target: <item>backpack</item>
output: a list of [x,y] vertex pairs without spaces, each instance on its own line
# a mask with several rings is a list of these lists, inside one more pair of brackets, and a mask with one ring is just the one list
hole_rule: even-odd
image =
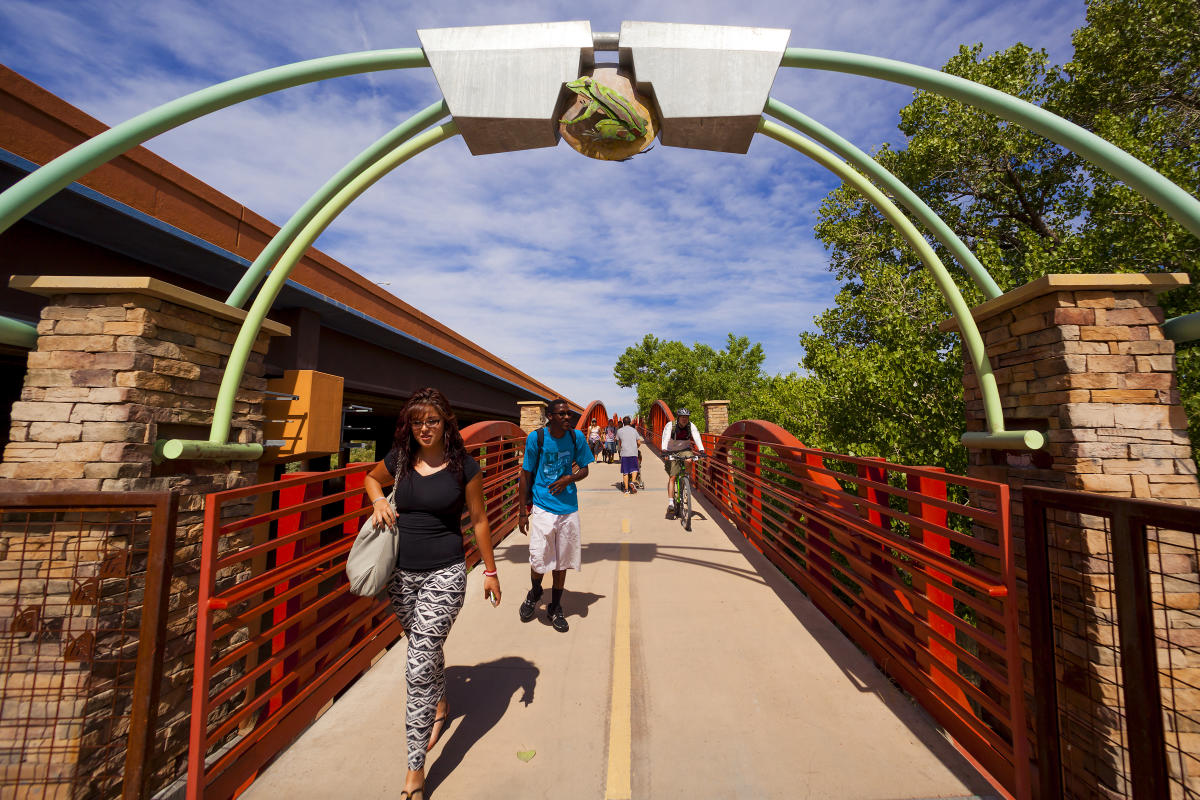
[[[535,475],[539,464],[544,442],[546,426],[536,430],[536,444],[534,464],[534,468]],[[582,432],[576,429],[572,429],[572,441],[577,447],[581,446],[585,446]],[[532,504],[533,481],[530,481],[527,487],[529,495],[525,500],[525,504]],[[574,434],[578,434],[578,440]]]

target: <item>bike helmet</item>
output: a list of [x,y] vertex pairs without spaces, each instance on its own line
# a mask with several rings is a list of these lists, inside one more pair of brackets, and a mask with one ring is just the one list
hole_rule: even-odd
[[685,408],[679,408],[675,413],[675,417],[686,416],[690,416],[690,412]]

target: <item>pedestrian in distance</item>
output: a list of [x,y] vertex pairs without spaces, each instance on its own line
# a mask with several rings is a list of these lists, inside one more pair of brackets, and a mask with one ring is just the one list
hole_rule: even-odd
[[[407,636],[406,691],[406,729],[407,773],[401,798],[424,800],[425,758],[442,734],[448,718],[443,645],[464,602],[467,582],[461,520],[464,505],[469,511],[473,532],[483,565],[483,595],[494,607],[499,605],[501,596],[482,488],[483,480],[479,465],[467,452],[448,400],[438,389],[426,388],[415,392],[400,411],[392,449],[365,477],[365,491],[373,506],[372,521],[398,530],[398,558],[386,592]],[[395,484],[394,507],[383,493],[384,486]]]
[[[681,408],[676,411],[676,420],[665,425],[660,446],[661,452],[665,454],[687,450],[691,450],[696,453],[704,453],[704,448],[698,429],[690,421],[690,412],[685,408]],[[674,501],[674,480],[686,467],[683,462],[673,459],[666,459],[666,467],[669,477],[667,485],[668,506],[665,519],[674,519],[676,511]]]
[[598,457],[601,447],[601,429],[597,422],[593,421],[588,430],[588,442],[594,460]]
[[594,460],[582,433],[568,427],[571,414],[567,401],[558,397],[548,405],[549,425],[527,436],[518,492],[521,502],[518,512],[518,528],[528,534],[531,577],[531,588],[519,609],[519,617],[525,623],[533,618],[543,593],[542,579],[547,571],[552,573],[552,596],[546,609],[547,619],[556,630],[565,633],[570,629],[561,605],[567,569],[581,570],[581,536],[576,483],[588,476],[588,465]]
[[618,449],[616,435],[618,427],[615,419],[609,421],[603,432],[604,442],[605,463],[611,463],[617,457]]
[[626,416],[622,419],[623,424],[616,434],[619,447],[620,459],[620,468],[623,480],[623,491],[629,494],[637,493],[637,484],[639,473],[639,444],[645,440],[632,426],[630,417]]

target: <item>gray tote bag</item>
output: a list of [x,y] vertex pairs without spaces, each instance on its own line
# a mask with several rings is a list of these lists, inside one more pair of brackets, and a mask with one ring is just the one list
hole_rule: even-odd
[[[398,551],[398,528],[372,524],[372,518],[368,517],[356,537],[346,561],[346,570],[352,594],[371,598],[383,591],[395,567]],[[394,492],[386,500],[394,509]]]

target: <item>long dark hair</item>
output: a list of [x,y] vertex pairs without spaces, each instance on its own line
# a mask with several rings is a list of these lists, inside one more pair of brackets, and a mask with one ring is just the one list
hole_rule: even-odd
[[462,485],[464,474],[464,462],[467,455],[464,443],[448,399],[436,388],[428,387],[419,390],[410,397],[399,414],[394,440],[394,448],[397,453],[397,463],[394,477],[397,483],[411,471],[415,455],[419,448],[419,444],[412,432],[411,420],[431,410],[437,413],[443,420],[443,445],[449,468]]

